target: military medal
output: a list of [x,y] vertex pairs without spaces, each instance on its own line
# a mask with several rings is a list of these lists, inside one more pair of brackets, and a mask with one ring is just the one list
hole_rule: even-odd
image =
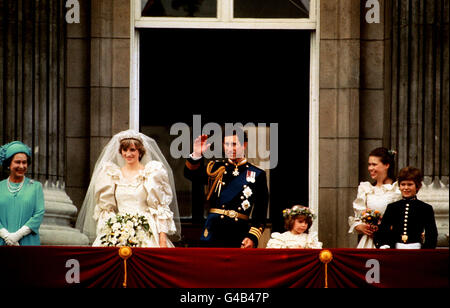
[[246,179],[247,182],[251,183],[255,183],[256,172],[254,171],[247,170]]
[[236,177],[240,174],[238,168],[240,166],[246,163],[247,161],[248,160],[244,159],[240,162],[239,163],[235,163],[231,160],[229,158],[229,162],[235,166],[235,168],[233,172],[232,171],[232,175]]
[[234,170],[232,174],[234,175],[232,176],[238,176],[239,175],[238,166],[236,165]]

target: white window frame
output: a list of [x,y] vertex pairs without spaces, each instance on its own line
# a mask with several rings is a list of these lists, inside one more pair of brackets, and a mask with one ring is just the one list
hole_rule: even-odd
[[[233,18],[233,0],[217,0],[217,18],[193,17],[189,18],[175,17],[147,17],[141,16],[141,0],[131,0],[130,33],[130,129],[139,130],[139,29],[148,28],[158,28],[221,29],[274,29],[311,30],[310,85],[310,95],[309,150],[309,206],[319,215],[319,94],[319,68],[320,46],[320,0],[310,0],[310,13],[309,18],[290,19],[274,18],[265,19],[261,18]],[[313,231],[318,231],[318,221],[312,227]]]
[[180,17],[145,17],[141,15],[141,0],[134,0],[135,7],[133,8],[135,24],[133,25],[137,28],[155,28],[159,27],[170,28],[186,28],[188,23],[190,28],[205,28],[228,29],[305,29],[312,30],[316,29],[317,13],[317,6],[318,0],[310,0],[310,18],[233,18],[234,6],[233,8],[234,0],[217,0],[217,13],[215,18],[193,17],[186,18]]

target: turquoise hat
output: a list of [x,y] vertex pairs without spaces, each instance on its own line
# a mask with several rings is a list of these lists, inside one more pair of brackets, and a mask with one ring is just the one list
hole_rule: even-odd
[[8,160],[9,158],[18,153],[24,153],[28,156],[30,157],[31,155],[31,150],[28,146],[23,143],[19,141],[14,141],[12,142],[4,145],[0,147],[0,165],[2,165],[4,161]]

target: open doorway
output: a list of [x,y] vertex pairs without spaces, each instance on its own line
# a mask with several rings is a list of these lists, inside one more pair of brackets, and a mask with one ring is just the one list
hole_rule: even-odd
[[[270,171],[270,203],[269,220],[274,231],[283,231],[282,210],[295,204],[308,204],[309,135],[310,49],[310,32],[302,30],[241,30],[219,29],[140,29],[140,130],[157,141],[174,172],[181,215],[185,224],[198,224],[200,229],[204,211],[199,205],[201,190],[192,187],[191,182],[183,178],[184,159],[173,159],[170,154],[170,142],[178,136],[170,136],[170,127],[179,121],[192,126],[193,115],[201,115],[202,123],[215,122],[219,124],[230,123],[278,123],[278,165]],[[188,243],[191,236],[188,230],[182,230]],[[195,236],[199,237],[200,231]]]

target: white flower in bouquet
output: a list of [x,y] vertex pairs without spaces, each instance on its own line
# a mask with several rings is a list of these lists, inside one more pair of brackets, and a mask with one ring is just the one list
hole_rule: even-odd
[[119,214],[114,217],[111,217],[106,223],[102,231],[103,235],[101,238],[101,246],[129,246],[133,247],[142,246],[142,245],[146,238],[152,235],[148,221],[146,217],[142,215],[140,216],[137,214],[133,215],[129,214]]
[[137,231],[136,236],[136,238],[138,242],[143,242],[145,240],[146,236],[146,235],[145,231],[141,228]]
[[135,222],[130,220],[126,222],[125,227],[126,230],[131,233],[132,229],[134,232]]
[[120,230],[121,226],[121,224],[117,222],[116,222],[111,226],[111,230],[115,232],[119,230]]

